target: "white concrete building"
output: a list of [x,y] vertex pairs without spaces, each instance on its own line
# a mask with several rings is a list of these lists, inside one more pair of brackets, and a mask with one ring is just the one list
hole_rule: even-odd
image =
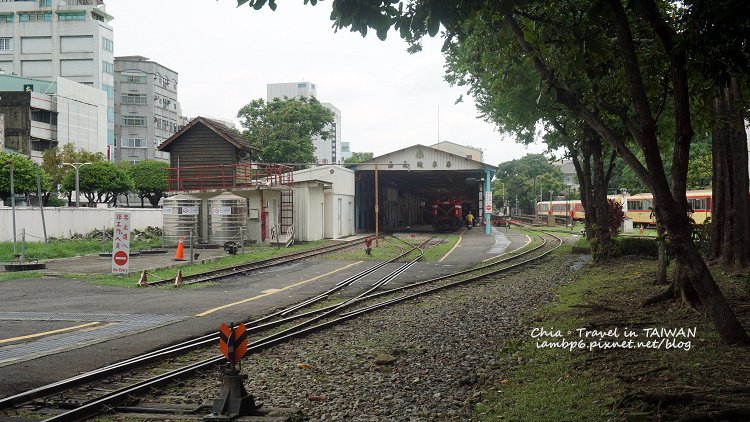
[[0,68],[6,74],[53,81],[61,77],[104,91],[107,98],[107,111],[105,115],[107,130],[106,138],[109,145],[114,144],[114,82],[113,30],[108,22],[113,18],[106,13],[104,0],[35,0],[31,1],[0,1]]
[[476,161],[483,162],[483,150],[470,146],[466,146],[448,141],[441,141],[433,145],[430,145],[430,147],[441,151],[445,151],[455,155],[463,157],[467,159]]
[[295,240],[304,241],[318,240],[324,238],[335,239],[355,234],[354,217],[354,206],[355,192],[354,171],[343,167],[332,165],[324,165],[294,172],[294,206]]
[[115,147],[113,161],[117,162],[124,161],[132,163],[147,160],[169,161],[169,153],[156,149],[160,144],[179,130],[181,109],[178,99],[178,73],[143,56],[124,56],[114,58],[115,74]]
[[44,151],[54,147],[61,147],[68,143],[73,144],[75,148],[93,152],[107,153],[107,101],[106,92],[59,77],[53,82],[7,75],[0,75],[0,114],[4,114],[5,126],[8,130],[4,144],[7,149],[20,152],[40,163]]
[[[332,136],[327,140],[317,137],[313,139],[315,150],[316,163],[324,164],[338,164],[343,162],[342,153],[341,118],[341,111],[331,103],[320,103],[334,113],[334,123],[325,128],[332,132]],[[267,101],[271,101],[275,98],[290,98],[313,97],[319,100],[317,96],[317,88],[315,84],[310,82],[293,82],[291,83],[276,83],[267,85]]]

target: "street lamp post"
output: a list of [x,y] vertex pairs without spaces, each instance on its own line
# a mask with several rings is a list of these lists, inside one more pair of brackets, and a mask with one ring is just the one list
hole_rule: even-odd
[[[568,225],[572,227],[573,221],[573,217],[571,213],[570,201],[571,191],[571,185],[568,185],[568,192],[566,204],[566,221],[568,221],[569,221]],[[568,216],[570,219],[568,220]]]
[[76,208],[80,207],[80,203],[79,182],[79,171],[82,166],[86,165],[91,164],[90,162],[80,163],[62,163],[65,165],[69,165],[75,169],[75,179],[76,201]]
[[16,232],[15,200],[14,183],[14,166],[12,161],[8,160],[5,164],[9,165],[10,175],[10,195],[12,211],[12,219],[13,241],[13,251],[14,257],[17,253]]
[[555,218],[553,213],[553,209],[552,200],[553,190],[549,190],[549,198],[548,219],[548,225],[552,226],[555,225]]

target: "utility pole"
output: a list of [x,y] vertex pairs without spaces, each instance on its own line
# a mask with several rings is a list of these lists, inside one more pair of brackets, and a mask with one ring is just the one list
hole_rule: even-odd
[[16,234],[16,226],[15,203],[14,180],[14,168],[13,161],[9,160],[5,163],[9,165],[10,175],[10,187],[11,193],[10,200],[11,198],[12,216],[13,244],[13,251],[14,257],[17,253]]
[[76,208],[80,207],[80,203],[79,180],[79,171],[82,166],[86,165],[91,164],[90,162],[80,163],[62,163],[65,165],[69,165],[75,169],[75,179],[76,201]]
[[503,209],[503,214],[506,214],[507,212],[507,207],[505,193],[505,184],[506,183],[502,182],[502,191],[503,205],[502,203]]
[[375,190],[375,243],[377,248],[379,245],[379,214],[378,191],[378,165],[376,161],[374,164]]

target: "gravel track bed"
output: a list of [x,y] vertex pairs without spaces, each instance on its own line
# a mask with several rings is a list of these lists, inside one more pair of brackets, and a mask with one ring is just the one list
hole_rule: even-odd
[[[553,299],[558,286],[567,282],[582,258],[573,254],[547,258],[543,263],[515,275],[492,282],[476,283],[385,309],[324,331],[245,358],[243,373],[250,375],[245,385],[258,402],[271,407],[299,409],[300,421],[469,421],[473,405],[482,400],[482,390],[498,384],[506,370],[497,358],[497,353],[507,339],[526,339],[528,330],[525,321],[529,313]],[[192,402],[211,403],[221,386],[214,373],[195,378],[168,394],[176,394]]]

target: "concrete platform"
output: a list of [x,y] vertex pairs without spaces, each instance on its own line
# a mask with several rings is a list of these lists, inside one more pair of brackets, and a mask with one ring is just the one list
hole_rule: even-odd
[[[376,263],[310,259],[306,261],[230,279],[198,289],[152,288],[140,289],[94,284],[86,280],[62,278],[22,279],[0,283],[0,397],[26,390],[190,338],[217,331],[222,322],[247,321],[276,309],[288,306],[320,292]],[[461,241],[438,262],[420,263],[409,269],[400,283],[425,279],[462,269],[524,245],[528,238],[511,230],[495,229],[489,237],[479,228],[457,232]],[[49,268],[60,273],[109,273],[112,261],[96,255],[72,259],[54,260]],[[176,264],[169,253],[166,257],[143,255],[132,260],[131,272]],[[399,264],[393,264],[374,273],[356,284],[357,289],[366,287]],[[223,255],[223,250],[202,250],[200,258]]]

